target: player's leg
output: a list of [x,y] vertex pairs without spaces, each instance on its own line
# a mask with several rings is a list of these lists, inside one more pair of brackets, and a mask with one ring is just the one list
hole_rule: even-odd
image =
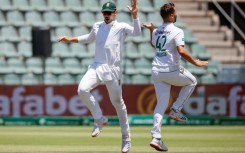
[[197,83],[197,81],[195,77],[187,70],[185,69],[184,71],[180,71],[177,77],[179,78],[175,78],[179,81],[175,81],[176,85],[179,86],[183,86],[180,91],[179,95],[177,99],[173,104],[173,108],[178,110],[180,111],[183,107],[185,102],[186,102],[193,92]]
[[154,82],[154,85],[157,98],[157,103],[155,107],[153,116],[154,118],[152,131],[151,132],[153,137],[161,139],[161,128],[163,116],[167,108],[170,96],[170,91],[171,87],[170,85],[163,82]]
[[197,83],[196,79],[188,70],[184,69],[180,69],[180,71],[172,72],[172,80],[168,82],[176,86],[183,86],[180,91],[179,95],[176,100],[173,104],[171,110],[171,111],[169,114],[170,118],[180,121],[185,122],[187,122],[187,118],[181,113],[182,107],[183,109],[184,104],[188,99],[191,95],[194,90]]
[[124,153],[128,152],[131,146],[130,140],[131,142],[130,135],[130,130],[128,121],[127,112],[126,106],[122,97],[122,88],[120,82],[120,81],[115,79],[111,81],[105,82],[109,95],[111,101],[116,111],[119,118],[120,126],[121,126],[122,140],[122,152]]
[[94,119],[94,128],[91,135],[93,136],[91,137],[95,137],[100,134],[101,130],[102,130],[103,118],[102,112],[100,107],[98,103],[90,92],[93,88],[95,88],[99,83],[100,85],[100,81],[96,73],[95,69],[91,68],[89,68],[89,69],[84,76],[80,82],[78,88],[78,93],[82,101],[87,107],[90,111]]
[[93,68],[89,68],[88,70],[81,80],[78,87],[78,93],[83,103],[87,106],[91,113],[95,120],[96,119],[100,119],[102,116],[102,112],[98,104],[98,102],[96,102],[94,96],[89,92],[94,88],[99,84],[100,84],[100,80],[99,80],[95,70]]
[[153,116],[154,118],[153,123],[153,127],[151,131],[152,136],[152,140],[150,144],[150,146],[154,148],[159,151],[166,151],[168,150],[166,146],[164,145],[162,141],[161,130],[163,116],[167,108],[170,96],[170,92],[171,86],[168,84],[162,81],[165,77],[164,73],[161,73],[153,71],[152,73],[152,77],[155,90],[157,98],[157,104],[155,107]]

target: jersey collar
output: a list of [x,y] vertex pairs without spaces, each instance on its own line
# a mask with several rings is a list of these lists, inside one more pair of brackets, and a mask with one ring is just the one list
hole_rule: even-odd
[[164,28],[164,29],[169,26],[173,26],[174,24],[171,22],[167,22],[162,24],[162,28]]
[[107,26],[114,26],[116,24],[117,20],[115,20],[113,21],[108,24],[106,24],[105,22],[103,23]]
[[173,23],[171,22],[167,22],[162,24],[164,27],[169,25],[173,25]]

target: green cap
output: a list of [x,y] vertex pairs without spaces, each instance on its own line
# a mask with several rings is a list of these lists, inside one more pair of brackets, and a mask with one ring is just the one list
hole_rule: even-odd
[[101,12],[106,12],[106,11],[110,12],[114,12],[116,9],[116,5],[112,2],[105,2],[107,3],[103,4]]

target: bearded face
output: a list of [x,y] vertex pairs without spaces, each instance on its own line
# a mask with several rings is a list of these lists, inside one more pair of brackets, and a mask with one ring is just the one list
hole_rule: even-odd
[[174,24],[177,20],[177,15],[175,13],[174,18]]
[[177,17],[176,8],[174,6],[173,19],[174,24],[177,20]]

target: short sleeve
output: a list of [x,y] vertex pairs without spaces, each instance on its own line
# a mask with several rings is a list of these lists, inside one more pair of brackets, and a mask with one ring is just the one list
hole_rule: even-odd
[[175,38],[175,42],[176,46],[186,45],[185,44],[185,42],[183,30],[180,30],[176,36]]

